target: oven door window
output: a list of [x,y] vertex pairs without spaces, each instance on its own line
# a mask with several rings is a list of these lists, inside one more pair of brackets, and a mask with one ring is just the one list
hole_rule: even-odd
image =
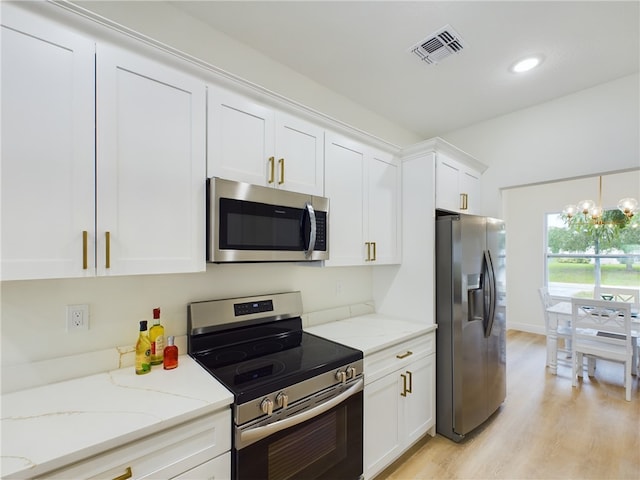
[[363,393],[359,392],[332,409],[303,423],[272,435],[243,449],[234,452],[234,479],[254,479],[277,480],[298,479],[302,480],[321,479],[357,479],[362,475],[363,441],[362,412]]

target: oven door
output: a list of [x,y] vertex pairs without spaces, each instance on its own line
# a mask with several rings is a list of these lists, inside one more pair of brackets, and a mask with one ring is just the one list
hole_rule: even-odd
[[[251,479],[272,480],[298,479],[302,480],[321,479],[334,479],[355,480],[361,478],[363,470],[363,381],[361,379],[351,387],[336,397],[319,405],[288,418],[260,427],[243,430],[237,427],[234,448],[232,452],[232,470],[234,479],[245,480]],[[243,443],[251,443],[243,447]]]

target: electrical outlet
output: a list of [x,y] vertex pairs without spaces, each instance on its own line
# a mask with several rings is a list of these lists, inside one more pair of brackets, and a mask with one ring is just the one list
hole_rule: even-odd
[[78,305],[67,305],[66,310],[67,332],[78,331],[85,331],[89,330],[89,305],[85,304],[80,304]]

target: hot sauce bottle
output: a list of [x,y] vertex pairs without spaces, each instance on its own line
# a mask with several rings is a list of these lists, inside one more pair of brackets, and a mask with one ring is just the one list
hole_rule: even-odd
[[167,344],[164,350],[163,368],[167,370],[176,368],[178,365],[178,348],[174,344],[174,336],[169,336],[167,339]]

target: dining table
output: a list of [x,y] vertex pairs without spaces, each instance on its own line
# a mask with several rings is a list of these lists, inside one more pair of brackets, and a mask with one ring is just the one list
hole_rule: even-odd
[[[558,325],[562,324],[571,325],[572,315],[572,302],[563,300],[547,308],[549,322],[546,342],[547,350],[548,368],[553,375],[557,374]],[[631,320],[632,322],[632,340],[634,344],[633,350],[632,369],[632,374],[637,376],[638,370],[638,338],[640,335],[640,306],[633,303]]]

